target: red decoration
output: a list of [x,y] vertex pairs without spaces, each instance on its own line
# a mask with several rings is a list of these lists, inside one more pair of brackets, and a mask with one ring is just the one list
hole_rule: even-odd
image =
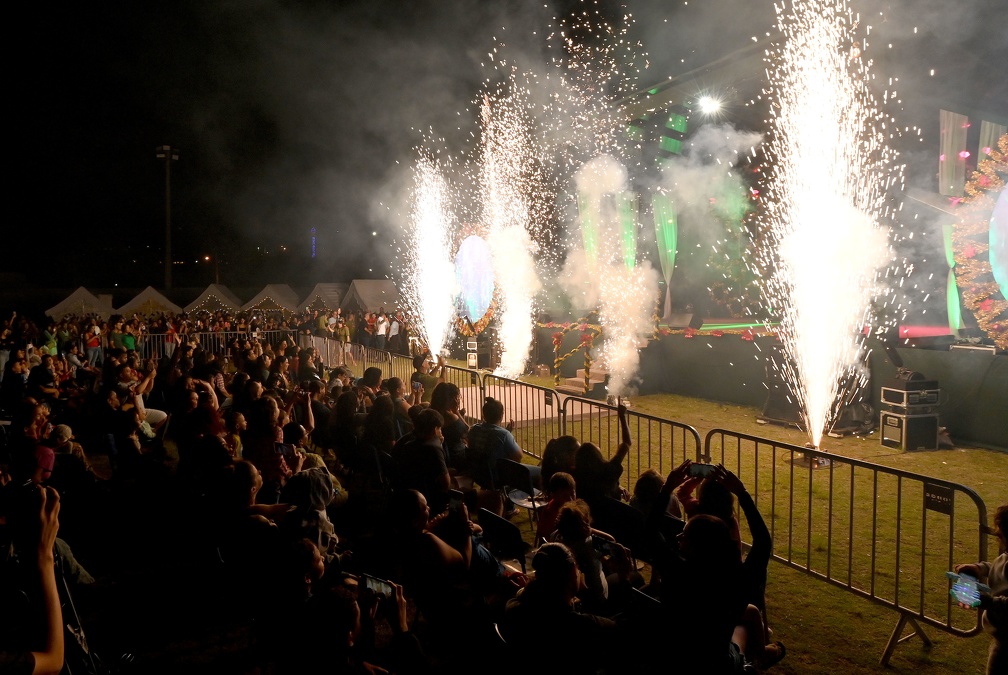
[[755,335],[754,331],[751,329],[747,329],[741,333],[741,339],[748,341],[754,341]]
[[691,327],[687,327],[684,333],[684,338],[692,338],[696,336],[698,332],[697,330]]
[[564,335],[564,332],[555,332],[552,337],[554,346],[559,348],[562,343]]
[[594,336],[590,332],[586,332],[581,334],[581,344],[587,347],[591,347],[593,340]]
[[976,256],[977,252],[976,248],[972,245],[967,245],[963,250],[963,256],[968,259],[972,259]]
[[712,332],[711,330],[711,335],[715,337],[722,337],[725,333],[721,330],[713,330]]
[[993,301],[991,298],[987,298],[979,303],[979,307],[980,311],[985,312],[989,312],[993,307]]

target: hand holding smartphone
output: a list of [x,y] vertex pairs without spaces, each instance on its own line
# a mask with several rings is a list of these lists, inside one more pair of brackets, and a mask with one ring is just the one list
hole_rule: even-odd
[[717,465],[698,463],[694,462],[689,465],[688,475],[691,477],[707,478],[713,475]]
[[953,582],[950,594],[960,606],[971,609],[980,606],[980,596],[981,592],[989,592],[991,588],[979,582],[974,576],[966,574],[957,574],[953,572],[946,572],[946,574]]
[[383,598],[394,597],[394,589],[391,583],[383,579],[366,574],[361,574],[366,588],[372,591],[377,595]]

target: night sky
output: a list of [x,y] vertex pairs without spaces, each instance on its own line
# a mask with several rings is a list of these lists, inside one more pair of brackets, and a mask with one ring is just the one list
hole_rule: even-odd
[[[310,2],[183,0],[163,3],[133,2],[73,3],[66,7],[32,5],[9,29],[14,113],[9,132],[13,147],[7,253],[0,271],[24,274],[30,284],[70,287],[160,287],[163,277],[165,167],[154,152],[163,143],[179,148],[180,159],[172,165],[173,254],[187,264],[175,267],[175,286],[201,287],[215,280],[207,256],[216,260],[221,281],[234,286],[345,280],[388,275],[393,259],[391,243],[400,218],[384,205],[399,204],[423,130],[431,129],[451,147],[470,145],[476,112],[471,104],[488,72],[480,63],[500,39],[520,62],[544,64],[544,34],[551,16],[578,2],[451,0]],[[938,107],[1008,116],[1008,41],[1003,1],[977,0],[961,4],[935,0],[900,0],[881,3],[856,3],[866,17],[887,13],[872,39],[895,45],[876,54],[876,73],[900,77],[906,103],[901,123],[920,124],[936,143]],[[642,85],[697,68],[772,31],[773,7],[767,0],[708,0],[688,3],[641,0],[625,3],[637,20],[632,30],[651,58]],[[929,154],[910,155],[909,181],[926,187],[935,169]],[[310,228],[316,228],[318,258],[310,259]]]

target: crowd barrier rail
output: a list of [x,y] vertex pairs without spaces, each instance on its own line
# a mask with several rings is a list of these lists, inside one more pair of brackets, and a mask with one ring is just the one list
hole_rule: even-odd
[[[950,582],[946,574],[957,563],[987,560],[988,534],[986,504],[972,489],[952,482],[839,455],[716,428],[705,437],[704,454],[711,462],[723,464],[743,481],[765,519],[774,543],[773,560],[900,613],[879,663],[885,667],[898,644],[917,635],[929,648],[932,643],[921,627],[925,624],[963,638],[981,632],[980,611],[959,609],[949,594]],[[742,518],[743,540],[749,535]],[[909,622],[913,632],[902,635]]]

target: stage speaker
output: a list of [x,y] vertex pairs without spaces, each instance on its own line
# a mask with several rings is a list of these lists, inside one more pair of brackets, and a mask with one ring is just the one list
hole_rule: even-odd
[[695,330],[699,330],[702,326],[704,322],[703,318],[696,314],[693,314],[688,324],[689,327]]
[[881,445],[905,451],[922,450],[938,450],[938,414],[910,415],[882,411],[880,419],[881,432],[880,437]]
[[672,314],[669,314],[665,320],[665,322],[670,329],[681,329],[690,326],[693,319],[693,313],[676,313]]

